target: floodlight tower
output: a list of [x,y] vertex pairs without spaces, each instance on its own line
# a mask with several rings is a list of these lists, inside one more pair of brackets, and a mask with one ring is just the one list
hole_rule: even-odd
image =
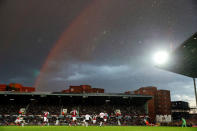
[[196,103],[196,109],[197,107],[197,96],[196,87],[197,69],[197,32],[195,33],[181,44],[181,45],[171,52],[170,53],[170,59],[166,59],[169,58],[167,54],[159,52],[155,54],[154,58],[155,64],[156,62],[156,67],[175,73],[189,77],[193,79],[194,86],[194,90]]
[[196,79],[194,78],[193,77],[194,89],[196,101],[196,108],[197,106],[197,98],[196,85]]

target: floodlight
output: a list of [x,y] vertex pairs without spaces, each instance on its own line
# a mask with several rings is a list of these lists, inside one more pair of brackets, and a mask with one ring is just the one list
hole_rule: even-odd
[[166,63],[168,61],[169,55],[166,51],[160,51],[156,53],[155,53],[153,57],[153,59],[157,66],[158,65],[162,65]]

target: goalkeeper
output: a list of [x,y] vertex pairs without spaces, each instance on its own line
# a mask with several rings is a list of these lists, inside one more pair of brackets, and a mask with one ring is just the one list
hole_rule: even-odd
[[183,117],[182,120],[182,127],[187,127],[186,121]]

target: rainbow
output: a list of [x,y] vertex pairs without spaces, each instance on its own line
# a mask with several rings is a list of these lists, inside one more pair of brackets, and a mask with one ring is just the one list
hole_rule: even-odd
[[[92,37],[99,36],[99,33],[101,29],[102,26],[103,28],[103,23],[99,21],[102,21],[102,19],[98,18],[98,16],[100,17],[104,15],[105,11],[108,9],[109,1],[101,0],[96,0],[94,1],[93,1],[89,4],[86,7],[71,23],[60,36],[58,40],[55,42],[53,47],[49,53],[48,57],[47,58],[42,66],[39,74],[35,81],[34,87],[35,87],[38,89],[40,89],[41,83],[44,77],[44,74],[48,72],[50,70],[49,67],[49,62],[56,59],[61,52],[65,50],[64,49],[69,47],[70,44],[75,43],[75,40],[78,39],[81,41],[87,41],[83,43],[86,43],[88,40],[88,43],[90,43],[92,39]],[[90,53],[87,53],[87,57],[89,54]],[[43,89],[45,87],[42,87],[42,91]],[[78,43],[76,44],[80,44],[82,43]]]

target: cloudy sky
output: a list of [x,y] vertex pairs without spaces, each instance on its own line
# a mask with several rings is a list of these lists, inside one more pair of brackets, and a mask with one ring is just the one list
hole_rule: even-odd
[[35,86],[38,91],[59,91],[67,88],[71,85],[79,85],[86,84],[91,85],[96,88],[103,88],[108,92],[124,92],[130,90],[134,90],[146,86],[155,86],[161,89],[166,89],[171,91],[172,100],[182,100],[189,101],[191,105],[194,105],[194,95],[192,79],[187,77],[172,73],[156,68],[152,59],[153,54],[160,50],[166,50],[168,51],[176,49],[180,44],[190,36],[197,31],[197,0],[181,0],[177,1],[171,0],[55,0],[0,0],[0,73],[0,83],[20,83],[26,86]]

